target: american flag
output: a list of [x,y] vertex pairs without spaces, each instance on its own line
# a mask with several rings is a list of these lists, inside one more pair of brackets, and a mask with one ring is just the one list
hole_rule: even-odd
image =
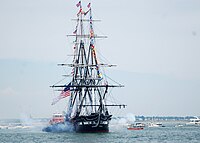
[[53,99],[53,101],[51,105],[55,105],[58,101],[68,96],[70,96],[70,87],[71,83],[69,83],[60,94],[60,95]]
[[72,83],[69,83],[60,94],[60,96],[62,96],[64,98],[68,96],[70,96],[70,84]]

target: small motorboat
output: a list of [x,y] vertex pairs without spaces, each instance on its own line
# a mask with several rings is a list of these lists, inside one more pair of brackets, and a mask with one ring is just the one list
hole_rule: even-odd
[[128,124],[128,125],[127,129],[130,130],[143,130],[145,126],[145,124],[143,123],[135,123],[133,124]]
[[165,127],[162,123],[158,122],[160,123],[150,123],[149,122],[148,127],[152,128],[150,127]]
[[195,117],[190,119],[190,122],[186,123],[187,126],[200,126],[200,118],[196,116]]

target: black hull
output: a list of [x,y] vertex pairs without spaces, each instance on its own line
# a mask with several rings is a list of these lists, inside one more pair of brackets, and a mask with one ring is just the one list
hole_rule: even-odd
[[81,125],[77,125],[76,123],[75,128],[75,132],[80,133],[108,133],[109,132],[109,128],[108,124],[99,124],[97,127],[93,124]]
[[109,122],[111,119],[112,115],[104,114],[92,113],[91,115],[85,116],[79,116],[74,118],[73,120],[75,132],[80,133],[105,133],[109,132]]
[[42,131],[47,132],[52,132],[56,133],[63,132],[69,132],[84,133],[107,133],[109,132],[109,128],[108,124],[100,124],[96,127],[94,124],[80,125],[74,124],[74,125],[59,123],[61,124],[58,124],[50,125],[42,129]]
[[67,120],[63,123],[59,123],[50,125],[44,128],[43,131],[48,132],[69,132],[86,133],[105,133],[109,132],[109,121],[111,120],[111,116],[113,115],[108,115],[93,113],[93,114],[86,116],[78,116],[70,120]]

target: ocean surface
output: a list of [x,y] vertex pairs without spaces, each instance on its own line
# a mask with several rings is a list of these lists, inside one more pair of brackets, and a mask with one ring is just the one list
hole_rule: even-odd
[[[99,142],[108,143],[161,143],[159,142],[168,143],[200,143],[200,127],[191,127],[185,126],[185,122],[173,122],[175,121],[162,122],[165,127],[144,128],[144,130],[127,130],[126,124],[120,121],[113,120],[110,124],[110,133],[75,133],[71,132],[63,133],[51,133],[43,132],[42,130],[48,123],[48,119],[33,119],[24,121],[16,119],[11,120],[0,120],[0,143],[101,143]],[[177,127],[175,126],[180,125]]]

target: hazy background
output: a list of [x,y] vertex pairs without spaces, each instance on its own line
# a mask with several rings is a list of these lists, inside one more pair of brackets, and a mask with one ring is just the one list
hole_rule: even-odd
[[[125,0],[121,1],[111,0],[82,0],[84,7],[92,1],[93,15],[95,19],[100,19],[103,21],[95,25],[95,31],[101,35],[106,34],[108,38],[99,42],[98,47],[102,55],[112,63],[119,65],[108,72],[110,76],[126,86],[123,88],[113,90],[113,94],[119,102],[129,105],[122,113],[132,113],[136,115],[165,115],[173,116],[200,115],[199,109],[200,93],[200,0]],[[72,53],[72,45],[65,35],[73,33],[76,24],[70,20],[75,17],[78,10],[76,6],[77,0],[0,0],[0,118],[18,118],[23,114],[31,115],[33,117],[50,117],[53,112],[64,110],[65,100],[60,101],[56,106],[50,106],[54,95],[52,89],[48,87],[60,80],[64,71],[61,67],[57,67],[57,63],[61,63],[66,60],[67,55]]]

